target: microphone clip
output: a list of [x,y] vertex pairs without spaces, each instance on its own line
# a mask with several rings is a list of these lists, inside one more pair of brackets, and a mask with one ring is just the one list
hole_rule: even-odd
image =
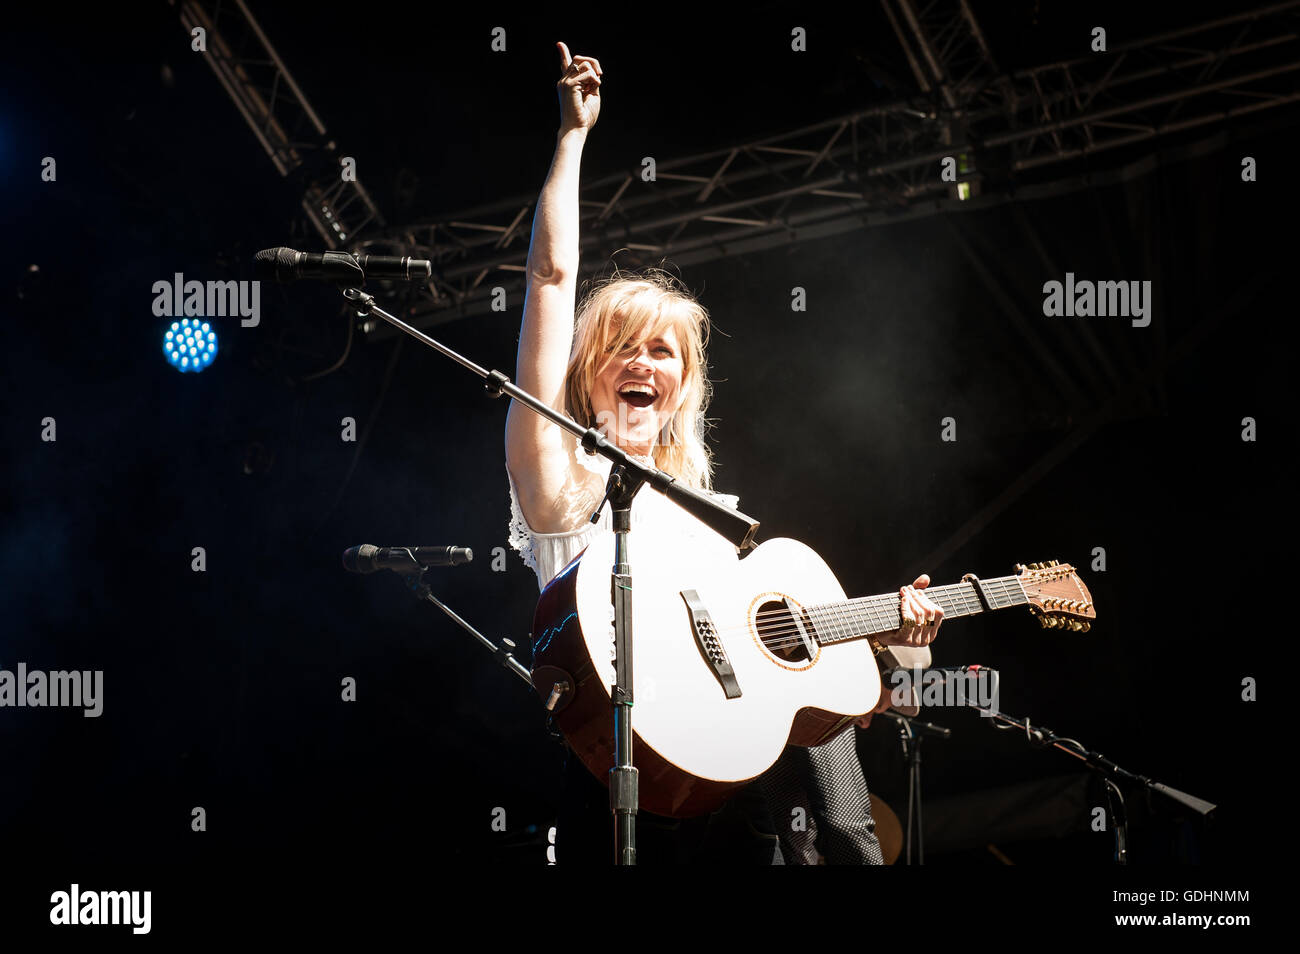
[[343,290],[343,296],[354,303],[359,315],[366,316],[370,314],[375,302],[374,296],[367,293],[356,287],[350,287]]

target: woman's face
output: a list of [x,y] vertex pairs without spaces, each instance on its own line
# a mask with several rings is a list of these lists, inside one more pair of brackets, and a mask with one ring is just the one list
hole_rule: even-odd
[[625,451],[644,456],[651,455],[660,433],[677,411],[682,400],[683,359],[679,341],[672,326],[666,325],[654,331],[646,341],[619,354],[611,354],[595,380],[590,402],[596,417],[596,426]]

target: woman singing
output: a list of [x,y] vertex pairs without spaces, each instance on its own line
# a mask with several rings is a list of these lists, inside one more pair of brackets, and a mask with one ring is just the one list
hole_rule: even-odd
[[[599,115],[603,72],[596,58],[571,55],[559,42],[561,123],[553,162],[539,198],[526,268],[527,285],[516,376],[519,385],[587,427],[599,427],[610,441],[695,488],[711,493],[712,459],[704,438],[710,389],[705,352],[710,324],[705,310],[684,287],[659,270],[598,283],[575,309],[579,250],[579,170],[582,148]],[[679,821],[638,814],[638,852],[641,863],[707,861],[808,863],[820,852],[829,862],[880,863],[866,786],[853,746],[853,732],[845,732],[824,745],[811,748],[789,747],[774,767],[712,817]],[[532,412],[511,404],[506,425],[506,454],[512,501],[511,542],[544,586],[602,530],[610,531],[610,511],[603,508],[601,525],[588,522],[603,498],[611,463],[603,457],[588,455],[571,435]],[[608,793],[575,758],[569,757],[556,845],[557,862],[607,864],[613,855]],[[636,496],[632,513],[638,554],[647,549],[647,538],[735,561],[736,547],[653,491]],[[921,592],[930,580],[924,575],[899,591],[904,627],[880,641],[888,645],[926,646],[935,638],[943,612]],[[790,830],[791,807],[803,807],[808,826]],[[714,495],[735,508],[737,497]]]

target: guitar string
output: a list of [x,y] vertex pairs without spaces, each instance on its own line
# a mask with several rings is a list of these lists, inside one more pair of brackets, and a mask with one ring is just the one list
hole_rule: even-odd
[[[858,598],[830,604],[814,604],[802,607],[808,615],[817,610],[829,619],[837,614],[843,619],[846,609],[864,607],[870,612],[886,612],[897,613],[902,608],[893,603],[894,597],[882,595]],[[953,610],[982,605],[974,595],[973,588],[969,593],[958,590],[935,595],[940,596],[940,601],[953,603]],[[764,611],[755,614],[755,620],[774,619],[779,617],[790,618],[792,614],[784,607],[776,610]],[[1016,593],[1006,584],[1002,584],[1003,592],[993,594],[997,600]],[[994,581],[985,581],[986,585],[999,585]],[[955,597],[950,601],[946,598],[950,596]],[[876,604],[875,608],[869,604]]]
[[[942,598],[953,596],[964,604],[968,603],[974,605],[978,603],[973,584],[967,583],[945,585],[929,590],[917,591]],[[895,598],[892,594],[880,594],[872,596],[855,598],[830,604],[814,604],[803,609],[825,608],[829,612],[837,611],[841,607],[886,601],[892,602]],[[1003,590],[1002,596],[1016,593],[1012,586],[1019,583],[1019,577],[1006,577],[982,581],[988,587],[997,587]],[[766,616],[788,615],[788,609],[780,609],[756,614],[756,618]],[[1023,592],[1023,585],[1018,588]]]
[[[787,612],[785,616],[791,623],[785,628],[761,630],[759,634],[765,646],[769,648],[786,648],[801,645],[803,640],[799,627],[794,624],[793,617]],[[847,620],[836,623],[827,619],[821,628],[823,637],[829,637],[823,645],[874,635],[875,632],[884,633],[896,631],[902,625],[868,632],[857,632],[857,627],[849,625]],[[717,631],[738,634],[751,630],[748,624],[727,626]],[[852,635],[837,637],[832,631],[838,624],[852,631]],[[814,622],[811,635],[815,642],[818,628]]]
[[[805,608],[815,639],[820,627],[823,637],[830,637],[824,645],[861,638],[879,632],[892,632],[901,628],[901,617],[899,625],[873,631],[859,632],[861,622],[892,623],[894,614],[899,614],[900,607],[892,605],[893,596],[882,595],[863,597],[831,604],[815,604]],[[754,622],[773,621],[762,635],[766,648],[779,649],[802,645],[803,641],[800,629],[789,610],[784,608],[755,614]],[[953,597],[951,610],[974,610],[974,613],[958,612],[957,617],[982,612],[983,605],[976,596],[973,583],[947,585],[936,589],[931,595]],[[1024,604],[1025,593],[1019,577],[1006,577],[983,581],[993,592],[994,601],[1019,596],[1015,601],[992,607],[997,610]],[[748,632],[752,626],[748,623],[717,628],[719,634]],[[846,607],[867,608],[867,614],[853,617],[846,615]],[[834,631],[842,626],[847,635],[840,635]],[[821,626],[813,619],[814,615],[822,617]]]
[[[825,636],[836,637],[835,629],[842,626],[850,635],[828,639],[828,644],[874,635],[871,631],[858,633],[858,622],[870,620],[870,614],[898,613],[899,607],[882,604],[875,608],[868,608],[868,616],[855,619],[845,616],[842,607],[851,604],[859,606],[892,598],[882,596],[858,598],[834,604],[817,604],[805,608],[815,636],[818,626],[812,616],[816,610],[823,617],[822,626]],[[761,619],[772,620],[777,628],[760,634],[767,649],[777,649],[798,646],[803,643],[802,631],[787,608],[754,614],[755,623]],[[974,609],[981,612],[983,606],[974,595],[973,584],[954,584],[955,589],[943,595],[955,595],[953,610]],[[1002,593],[992,593],[995,602],[1015,593],[1011,585],[1019,582],[1018,576],[985,581],[986,586],[1002,589]],[[717,628],[718,634],[747,632],[752,628],[748,623]],[[874,623],[892,622],[892,616],[878,616]],[[901,620],[899,626],[891,626],[874,632],[893,632],[901,627]],[[1018,601],[993,608],[998,609],[1025,604]],[[975,614],[958,612],[957,617]]]
[[[815,634],[820,628],[830,643],[871,635],[875,632],[893,632],[901,627],[901,615],[898,607],[879,602],[877,607],[868,609],[868,613],[855,619],[844,615],[840,607],[844,604],[831,604],[835,608],[818,611],[818,606],[808,607],[808,620]],[[762,617],[772,621],[775,626],[760,634],[766,647],[777,649],[800,645],[804,642],[799,628],[788,610],[777,610],[755,615],[755,623]],[[983,607],[973,595],[961,593],[947,612],[958,611],[951,618],[972,614],[961,610],[979,610]],[[888,624],[879,629],[872,628],[865,632],[858,632],[864,623]],[[749,631],[749,625],[724,627],[727,632]],[[881,597],[868,597],[848,602],[862,604],[873,600],[880,601]],[[993,594],[996,603],[1010,594],[1004,588],[1004,592]],[[835,631],[842,626],[849,634],[842,636]],[[896,614],[900,620],[899,625],[892,625]],[[1008,602],[1004,608],[1021,604]],[[822,616],[820,627],[815,617]]]
[[[804,642],[798,626],[794,624],[794,617],[787,611],[776,611],[766,615],[783,618],[774,624],[777,628],[760,629],[760,636],[765,646],[771,649],[798,646]],[[831,637],[826,643],[846,641],[851,638],[859,638],[873,634],[869,632],[857,632],[858,627],[847,619],[837,621],[826,617],[820,628],[824,637]],[[735,633],[748,632],[751,628],[748,624],[734,625],[718,628],[718,633]],[[852,636],[844,636],[837,639],[833,631],[839,625],[852,632]],[[891,632],[900,628],[902,624],[877,630],[876,632]],[[814,638],[819,628],[816,622],[810,620]],[[874,622],[891,622],[892,620],[885,618]],[[789,620],[789,625],[784,624],[782,620]]]

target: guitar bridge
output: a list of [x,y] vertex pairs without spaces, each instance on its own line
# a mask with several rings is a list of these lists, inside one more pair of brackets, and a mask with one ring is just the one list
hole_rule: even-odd
[[718,637],[715,625],[695,590],[684,590],[680,594],[685,602],[691,622],[691,628],[700,652],[724,691],[726,698],[730,699],[739,698],[742,694],[732,666]]

